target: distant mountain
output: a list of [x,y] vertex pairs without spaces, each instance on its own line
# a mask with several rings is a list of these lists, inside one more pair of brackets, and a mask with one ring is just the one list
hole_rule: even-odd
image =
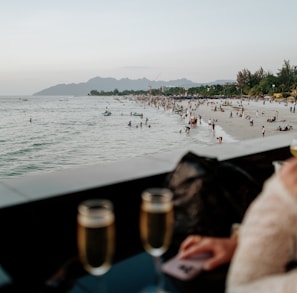
[[131,90],[149,90],[149,87],[156,89],[162,86],[171,87],[183,87],[187,88],[200,86],[203,85],[220,84],[224,84],[230,82],[235,82],[230,80],[220,80],[208,83],[195,83],[185,78],[176,80],[164,81],[152,81],[145,78],[133,80],[126,78],[121,79],[96,77],[84,82],[80,83],[60,84],[44,89],[32,95],[73,95],[77,96],[82,95],[88,95],[92,90],[103,91],[114,91],[116,88],[118,91]]

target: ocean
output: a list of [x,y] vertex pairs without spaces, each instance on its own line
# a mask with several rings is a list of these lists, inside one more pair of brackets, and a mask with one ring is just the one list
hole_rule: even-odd
[[[187,121],[176,113],[142,103],[131,97],[67,96],[29,96],[7,97],[1,96],[0,101],[0,134],[0,179],[7,179],[30,174],[37,174],[85,165],[113,162],[140,156],[181,149],[186,149],[189,144],[203,145],[216,143],[215,138],[211,135],[205,122],[197,128],[193,128],[188,134],[184,131]],[[130,115],[135,112],[143,113],[143,117]],[[102,114],[108,109],[112,114],[108,117]],[[127,125],[131,120],[131,126]]]

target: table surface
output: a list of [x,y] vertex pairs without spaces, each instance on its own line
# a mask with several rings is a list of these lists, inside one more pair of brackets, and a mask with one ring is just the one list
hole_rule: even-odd
[[[107,288],[107,293],[120,293],[124,292],[135,293],[140,293],[147,286],[154,284],[155,278],[155,273],[153,260],[151,256],[144,252],[129,258],[114,265],[104,277],[104,282]],[[227,267],[222,267],[210,273],[202,273],[192,281],[181,281],[167,275],[164,275],[165,287],[166,292],[174,293],[209,292],[223,293],[226,290],[224,286]],[[100,292],[98,285],[98,281],[97,277],[87,275],[77,280],[76,283],[69,293],[83,293]]]

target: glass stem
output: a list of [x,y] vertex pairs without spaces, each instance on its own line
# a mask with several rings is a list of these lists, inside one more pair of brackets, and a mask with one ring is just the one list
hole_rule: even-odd
[[154,261],[155,268],[156,274],[156,278],[157,292],[161,292],[164,288],[164,280],[162,271],[161,266],[161,257],[159,256],[155,256],[153,257]]
[[96,279],[98,292],[103,293],[107,293],[107,287],[106,280],[104,275],[100,275],[102,276],[96,276]]

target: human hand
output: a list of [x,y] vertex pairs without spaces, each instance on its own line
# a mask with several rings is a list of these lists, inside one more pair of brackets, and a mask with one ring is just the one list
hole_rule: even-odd
[[208,252],[214,255],[206,261],[203,266],[203,270],[210,270],[214,269],[219,266],[230,262],[232,258],[237,245],[237,237],[224,238],[214,237],[204,237],[197,235],[191,235],[184,240],[180,246],[178,254],[179,258],[184,259],[192,256],[196,254]]
[[285,161],[285,163],[280,170],[279,175],[280,180],[284,183],[283,184],[291,194],[297,197],[297,158],[293,157]]

